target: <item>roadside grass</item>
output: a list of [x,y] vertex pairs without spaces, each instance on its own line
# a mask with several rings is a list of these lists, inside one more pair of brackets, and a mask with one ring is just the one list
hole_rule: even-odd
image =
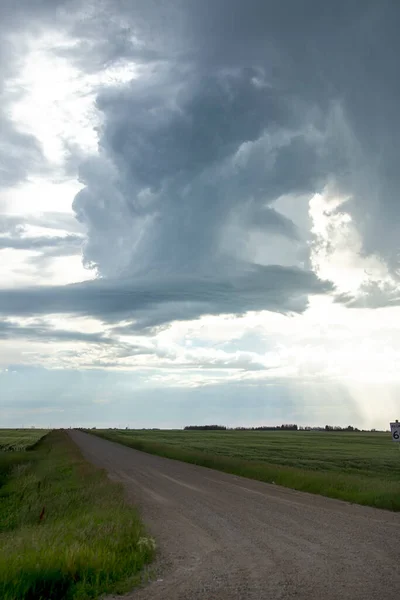
[[[400,459],[398,451],[385,434],[348,434],[329,432],[318,434],[303,432],[225,432],[193,432],[161,431],[89,430],[88,432],[142,451],[269,483],[273,483],[294,489],[360,504],[396,511],[400,511]],[[260,444],[264,445],[263,460],[246,458],[258,453]],[[369,460],[369,444],[376,447]],[[195,442],[205,450],[194,449],[190,446]],[[236,456],[238,445],[244,457]],[[163,442],[154,441],[158,435]],[[169,435],[172,443],[165,442]],[[228,455],[231,450],[235,455]]]
[[146,536],[141,522],[135,510],[124,501],[123,487],[110,481],[104,472],[87,463],[64,431],[53,431],[37,443],[33,450],[23,453],[2,453],[0,467],[4,482],[0,489],[0,599],[8,600],[87,600],[105,593],[122,593],[131,589],[140,582],[140,571],[154,556],[154,542]]
[[[9,476],[11,471],[20,464],[26,461],[26,453],[22,452],[15,452],[11,453],[7,452],[0,452],[0,500],[2,496],[1,488],[7,480]],[[0,511],[1,513],[1,506]]]

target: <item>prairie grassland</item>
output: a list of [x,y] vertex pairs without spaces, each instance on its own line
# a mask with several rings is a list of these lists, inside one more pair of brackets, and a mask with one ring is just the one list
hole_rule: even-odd
[[299,490],[386,509],[400,511],[400,450],[391,440],[390,434],[374,432],[248,431],[117,430],[89,430],[92,433],[143,451],[216,469],[230,473],[281,485]]
[[17,451],[17,452],[25,450],[32,446],[48,433],[49,430],[43,429],[0,429],[0,451]]

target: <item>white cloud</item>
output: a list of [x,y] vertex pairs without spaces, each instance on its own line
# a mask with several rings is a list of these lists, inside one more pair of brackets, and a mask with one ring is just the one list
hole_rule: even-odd
[[121,61],[95,74],[85,74],[67,58],[63,54],[75,47],[79,41],[54,30],[45,32],[41,35],[26,40],[26,55],[21,59],[22,65],[17,76],[7,81],[6,88],[10,95],[24,90],[21,99],[12,105],[11,112],[12,119],[25,131],[34,135],[41,143],[46,159],[55,167],[62,167],[68,155],[71,146],[75,146],[83,154],[97,153],[98,136],[97,129],[100,123],[99,114],[95,107],[95,94],[100,86],[112,86],[129,81],[137,75],[134,63]]
[[83,186],[75,179],[67,179],[64,181],[57,181],[57,172],[54,181],[40,177],[34,176],[27,182],[22,183],[12,188],[6,188],[0,191],[0,206],[5,214],[26,215],[40,215],[45,216],[46,212],[72,213],[71,209],[73,200],[75,196]]
[[392,280],[388,269],[383,259],[375,255],[363,255],[362,241],[361,236],[345,206],[349,199],[336,194],[327,188],[323,193],[314,195],[311,199],[309,205],[309,212],[312,223],[311,232],[315,237],[311,245],[311,261],[314,269],[320,277],[334,282],[339,292],[345,292],[356,293],[361,291],[362,287],[371,282]]
[[[121,61],[97,73],[86,75],[62,54],[75,46],[77,41],[55,30],[43,32],[33,37],[24,36],[23,54],[20,58],[18,72],[5,80],[4,91],[13,123],[23,132],[33,135],[39,141],[48,164],[46,177],[36,173],[30,174],[28,180],[10,188],[0,189],[0,207],[5,216],[39,217],[45,222],[47,214],[58,212],[73,215],[72,204],[75,196],[83,186],[77,179],[79,173],[68,174],[68,163],[72,148],[83,154],[96,154],[98,141],[97,127],[100,123],[99,114],[95,107],[96,92],[99,86],[114,86],[132,79],[136,72],[134,63]],[[56,256],[46,259],[45,264],[40,262],[41,253],[8,249],[1,251],[0,285],[4,287],[20,286],[25,284],[67,284],[94,278],[97,271],[84,269],[81,256]],[[42,228],[27,225],[24,233],[28,237]],[[20,38],[12,40],[17,47]],[[52,230],[47,228],[46,235],[51,235]]]

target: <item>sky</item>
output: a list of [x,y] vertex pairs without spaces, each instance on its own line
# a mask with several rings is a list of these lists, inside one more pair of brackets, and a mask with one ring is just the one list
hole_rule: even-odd
[[231,426],[291,423],[386,428],[400,413],[400,172],[398,160],[400,82],[398,76],[400,6],[396,0],[302,0],[96,0],[3,0],[0,13],[0,427],[180,427],[191,424],[219,423]]

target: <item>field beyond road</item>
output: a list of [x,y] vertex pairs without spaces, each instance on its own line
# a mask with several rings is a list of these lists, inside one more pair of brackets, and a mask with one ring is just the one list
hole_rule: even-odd
[[367,432],[263,431],[226,431],[138,430],[90,430],[90,432],[139,450],[212,468],[234,474],[347,501],[396,511],[400,511],[400,449],[388,433]]
[[106,469],[111,477],[122,482],[127,494],[140,509],[145,523],[160,549],[157,575],[153,583],[127,597],[131,600],[380,600],[395,598],[400,585],[400,514],[346,503],[255,481],[148,454],[78,431],[70,432],[88,460]]
[[7,452],[12,451],[16,452],[25,450],[31,447],[40,440],[43,436],[47,434],[49,430],[32,428],[30,429],[0,429],[0,451],[5,451]]

